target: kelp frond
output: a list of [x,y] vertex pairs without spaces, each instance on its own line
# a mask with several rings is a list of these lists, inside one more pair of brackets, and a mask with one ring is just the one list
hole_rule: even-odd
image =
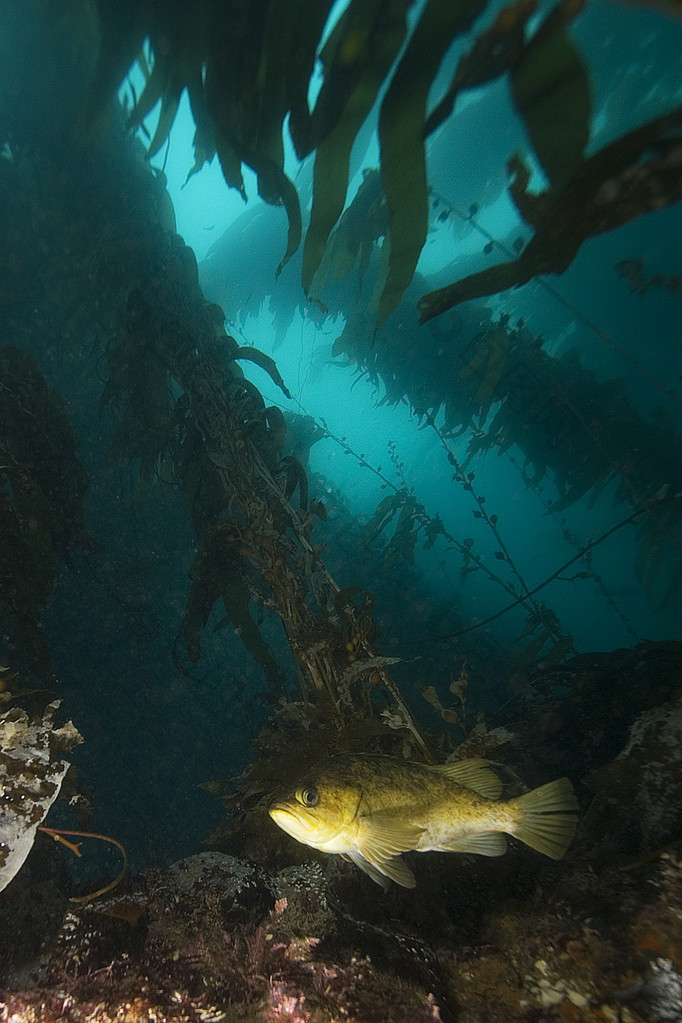
[[510,194],[521,215],[534,229],[534,236],[516,260],[491,267],[422,296],[418,302],[422,323],[465,301],[497,293],[528,282],[537,275],[548,273],[559,274],[568,269],[583,243],[589,238],[614,229],[645,213],[664,208],[682,198],[682,106],[634,130],[580,162],[571,177],[563,184],[536,195],[528,192],[530,173],[518,155],[509,160],[511,177]]
[[[350,0],[324,39],[332,6],[330,0],[313,4],[275,0],[235,7],[211,0],[189,5],[180,0],[132,6],[99,0],[101,49],[88,107],[91,121],[117,86],[147,38],[153,60],[146,84],[128,119],[136,127],[160,104],[159,120],[148,150],[154,154],[167,138],[183,90],[187,90],[196,125],[195,160],[190,176],[217,153],[226,182],[244,195],[243,164],[256,173],[259,194],[266,202],[285,206],[289,222],[287,245],[277,273],[297,249],[303,232],[297,191],[285,173],[283,132],[286,121],[299,159],[315,151],[312,210],[303,253],[302,284],[307,295],[322,264],[332,231],[344,213],[351,150],[359,132],[379,98],[380,175],[387,208],[385,281],[377,298],[376,325],[381,325],[396,307],[412,279],[426,238],[428,222],[428,174],[423,141],[455,110],[460,94],[507,74],[515,107],[535,154],[552,186],[538,199],[526,196],[520,162],[513,163],[512,197],[537,234],[519,259],[423,297],[420,306],[424,320],[461,301],[523,283],[539,272],[560,272],[570,263],[583,240],[652,208],[651,203],[672,203],[680,193],[667,170],[675,141],[662,136],[678,123],[654,124],[635,153],[627,137],[609,148],[616,161],[585,157],[591,114],[590,76],[570,35],[570,24],[583,8],[582,0],[560,0],[531,33],[527,29],[535,7],[533,0],[518,0],[500,10],[460,59],[450,85],[429,113],[427,97],[448,49],[486,10],[486,0],[428,0],[408,29],[409,0],[388,4],[378,0]],[[648,182],[614,202],[600,201],[601,186],[615,176],[619,180],[652,146],[656,151],[647,161]],[[323,82],[311,110],[308,95],[318,56]]]

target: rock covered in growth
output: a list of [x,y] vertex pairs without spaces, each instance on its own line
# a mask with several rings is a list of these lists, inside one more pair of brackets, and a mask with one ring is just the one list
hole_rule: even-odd
[[59,728],[54,728],[54,719],[61,701],[55,701],[47,705],[41,718],[30,718],[23,709],[15,706],[0,716],[0,891],[6,887],[20,869],[32,847],[37,828],[44,820],[52,804],[58,796],[62,782],[70,765],[59,757],[59,753],[70,749],[84,740],[71,721]]
[[[0,1023],[22,1020],[28,1023],[150,1023],[281,1023],[571,1023],[672,1023],[678,1021],[682,956],[682,859],[672,851],[642,862],[635,871],[609,866],[593,867],[580,855],[553,865],[539,877],[520,859],[501,868],[481,860],[463,861],[454,878],[435,869],[428,896],[399,891],[397,897],[372,903],[366,896],[373,883],[361,875],[354,909],[347,903],[348,890],[331,888],[318,863],[309,863],[271,874],[258,865],[219,852],[203,853],[127,881],[113,896],[68,908],[38,978],[21,968],[5,974],[0,959]],[[437,905],[450,920],[448,927],[435,911]]]

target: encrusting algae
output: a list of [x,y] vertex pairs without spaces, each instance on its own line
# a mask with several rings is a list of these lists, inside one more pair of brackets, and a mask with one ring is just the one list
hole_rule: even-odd
[[577,802],[570,780],[561,778],[511,800],[500,800],[502,784],[486,760],[478,758],[437,766],[429,766],[383,756],[336,755],[314,767],[294,789],[276,801],[268,812],[279,827],[299,841],[322,851],[339,854],[353,862],[384,888],[390,879],[407,888],[415,887],[415,877],[399,854],[410,851],[447,851],[499,856],[507,850],[505,834],[514,836],[532,848],[556,860],[562,857],[571,841],[577,822]]

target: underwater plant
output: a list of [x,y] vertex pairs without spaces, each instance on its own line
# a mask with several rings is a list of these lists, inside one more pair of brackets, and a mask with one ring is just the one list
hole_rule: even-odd
[[[485,277],[424,296],[420,303],[423,319],[436,315],[455,302],[508,287],[541,272],[565,270],[585,237],[679,198],[674,171],[677,142],[666,135],[679,121],[679,111],[652,123],[586,160],[591,104],[589,74],[570,34],[570,24],[580,13],[583,3],[565,0],[555,5],[530,34],[527,30],[536,5],[530,0],[519,0],[502,8],[460,59],[449,88],[429,113],[426,102],[446,52],[487,9],[485,0],[454,5],[446,0],[430,0],[415,13],[407,1],[394,4],[351,0],[319,48],[332,3],[284,5],[275,0],[237,12],[211,0],[189,9],[179,0],[168,0],[152,6],[134,5],[134,16],[110,0],[98,0],[99,55],[83,119],[95,122],[135,59],[141,60],[146,83],[127,120],[138,127],[159,102],[161,114],[148,150],[153,156],[167,140],[183,92],[187,90],[196,127],[194,173],[217,153],[226,182],[245,196],[242,163],[256,172],[259,194],[266,202],[285,206],[289,224],[287,244],[277,274],[298,248],[303,233],[298,193],[284,170],[283,128],[285,120],[299,161],[314,151],[313,202],[303,255],[302,284],[308,294],[333,230],[344,210],[352,145],[377,100],[381,179],[386,201],[388,258],[375,321],[380,327],[396,307],[412,279],[426,239],[429,207],[425,139],[455,111],[459,95],[507,75],[516,111],[552,189],[539,198],[525,196],[526,172],[515,157],[511,193],[522,213],[536,229],[535,241],[515,264],[487,272]],[[622,190],[640,154],[656,152],[648,158],[647,181],[633,185],[624,204]],[[310,109],[307,92],[318,55],[322,70],[322,85]],[[614,181],[618,198],[603,202],[600,189],[608,181]],[[139,55],[146,39],[151,55],[151,69]],[[569,208],[571,227],[559,229]]]

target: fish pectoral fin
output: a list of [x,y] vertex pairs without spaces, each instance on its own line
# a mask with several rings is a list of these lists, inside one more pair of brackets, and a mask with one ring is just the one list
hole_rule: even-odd
[[402,822],[389,812],[367,814],[360,817],[356,844],[366,859],[374,863],[386,860],[401,853],[415,848],[424,829],[418,826]]
[[393,858],[378,865],[378,869],[389,878],[402,887],[407,888],[414,888],[416,885],[416,880],[412,871],[400,855]]
[[420,827],[399,821],[390,813],[378,813],[365,815],[360,819],[356,845],[358,857],[365,861],[365,865],[360,864],[353,853],[354,861],[376,880],[374,874],[367,870],[367,865],[380,875],[384,875],[403,887],[412,888],[416,883],[411,870],[400,857],[400,853],[414,849],[424,829]]
[[386,892],[391,880],[376,867],[370,863],[358,852],[353,852],[344,857],[352,862],[370,877],[373,881],[381,886]]
[[351,860],[385,890],[389,889],[389,881],[392,880],[401,886],[407,888],[415,888],[416,882],[413,873],[399,855],[378,863],[369,862],[360,852],[355,852],[348,855]]
[[503,855],[507,849],[507,843],[503,834],[496,832],[481,832],[459,838],[451,843],[439,845],[439,851],[470,853],[492,857]]
[[458,784],[474,791],[490,799],[499,799],[502,791],[502,783],[487,761],[481,758],[473,758],[440,765],[432,765],[429,769],[439,772]]

